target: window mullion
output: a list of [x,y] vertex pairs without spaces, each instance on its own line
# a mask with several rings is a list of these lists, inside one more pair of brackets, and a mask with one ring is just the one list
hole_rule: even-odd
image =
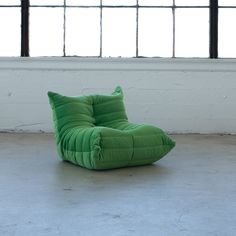
[[21,0],[21,56],[24,57],[28,57],[29,55],[29,0]]
[[64,0],[63,11],[63,55],[65,58],[66,54],[66,0]]
[[139,51],[138,53],[139,49],[138,51],[139,47],[138,45],[139,43],[139,0],[137,0],[136,3],[136,57],[140,56],[139,55]]
[[102,35],[103,37],[102,30],[102,25],[103,11],[103,5],[102,0],[100,0],[100,50],[99,57],[102,57]]
[[172,53],[172,57],[175,58],[175,8],[176,10],[175,0],[173,0],[172,15],[173,13],[173,45],[172,46],[173,48],[172,51],[173,49]]
[[210,58],[218,58],[218,0],[210,0]]

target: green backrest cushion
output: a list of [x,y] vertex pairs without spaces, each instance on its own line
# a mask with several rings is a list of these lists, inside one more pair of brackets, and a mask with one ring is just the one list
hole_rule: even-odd
[[49,101],[52,109],[53,111],[53,119],[54,127],[56,134],[58,134],[57,138],[69,129],[77,127],[93,127],[95,122],[95,120],[93,116],[93,113],[92,98],[88,96],[74,97],[63,96],[57,93],[52,92],[48,92]]
[[123,93],[121,87],[118,86],[111,95],[94,95],[92,96],[93,102],[93,109],[95,121],[95,125],[98,126],[109,126],[113,123],[115,123],[123,121],[128,121],[128,120],[123,100]]
[[123,100],[123,93],[121,87],[118,86],[111,95],[97,95],[83,96],[73,97],[65,96],[49,91],[48,93],[49,101],[53,111],[53,115],[55,130],[59,132],[64,128],[70,126],[71,128],[76,127],[84,126],[88,127],[97,126],[104,126],[111,122],[128,121]]

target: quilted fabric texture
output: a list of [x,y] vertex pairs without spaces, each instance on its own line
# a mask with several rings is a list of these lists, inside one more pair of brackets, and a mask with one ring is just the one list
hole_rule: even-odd
[[175,146],[175,142],[166,135],[161,129],[154,126],[129,123],[126,113],[123,101],[123,93],[121,88],[117,87],[111,95],[94,95],[75,97],[68,97],[52,92],[48,92],[49,99],[53,112],[53,116],[55,135],[58,153],[62,159],[89,169],[107,169],[118,168],[128,166],[134,166],[150,164],[158,160],[164,156]]

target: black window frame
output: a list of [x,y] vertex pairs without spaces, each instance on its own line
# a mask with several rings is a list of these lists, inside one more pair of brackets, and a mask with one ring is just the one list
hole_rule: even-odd
[[[216,59],[218,58],[218,12],[220,7],[217,0],[209,0],[209,6],[175,6],[175,0],[173,0],[173,5],[169,6],[139,6],[139,0],[136,0],[136,5],[130,6],[123,6],[103,5],[101,0],[100,1],[100,6],[71,6],[74,7],[87,7],[85,8],[94,7],[100,7],[100,55],[97,57],[102,57],[102,8],[136,8],[136,54],[135,58],[143,58],[143,56],[139,56],[138,48],[138,39],[139,9],[144,7],[145,8],[171,8],[173,15],[173,44],[172,48],[173,48],[172,58],[175,58],[175,9],[180,8],[205,8],[209,9],[209,58]],[[21,0],[20,6],[21,10],[21,52],[20,57],[30,57],[29,38],[29,21],[30,7],[64,7],[64,33],[63,37],[64,41],[63,50],[63,56],[67,57],[66,53],[65,40],[66,34],[65,36],[65,32],[66,8],[70,7],[66,5],[66,0],[64,0],[64,5],[58,5],[54,6],[46,5],[36,5],[30,6],[30,0]],[[229,6],[226,8],[235,8]]]
[[27,57],[31,56],[29,54],[29,4],[30,4],[29,0],[21,0],[21,57]]
[[218,57],[218,10],[219,6],[218,4],[218,0],[210,0],[210,15],[209,19],[210,29],[210,34],[209,51],[209,55],[211,59],[217,59]]

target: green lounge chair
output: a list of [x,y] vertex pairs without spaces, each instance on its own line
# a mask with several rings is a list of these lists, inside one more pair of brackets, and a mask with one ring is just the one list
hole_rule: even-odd
[[160,159],[164,156],[175,146],[175,142],[168,137],[161,129],[150,125],[129,123],[125,110],[123,99],[123,93],[121,88],[117,87],[111,95],[94,95],[75,97],[68,97],[52,92],[48,92],[50,102],[53,112],[55,135],[58,153],[63,160],[68,161],[85,168],[98,170],[109,169],[131,166],[136,166],[150,164]]

